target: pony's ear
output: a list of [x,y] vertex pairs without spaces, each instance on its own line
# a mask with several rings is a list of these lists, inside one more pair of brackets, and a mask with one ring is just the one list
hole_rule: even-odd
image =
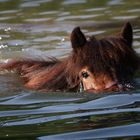
[[75,27],[77,28],[74,28],[71,34],[71,39],[70,37],[71,41],[72,47],[75,51],[76,50],[84,46],[87,41],[86,42],[86,38],[82,32],[81,33],[80,27]]
[[122,37],[126,40],[129,46],[132,46],[133,38],[133,32],[131,24],[128,22],[124,25],[124,26],[121,32]]

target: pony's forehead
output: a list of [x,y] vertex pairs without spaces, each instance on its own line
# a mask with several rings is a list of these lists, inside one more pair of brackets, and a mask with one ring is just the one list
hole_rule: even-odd
[[94,49],[95,47],[99,48],[100,47],[107,48],[105,47],[109,47],[113,46],[111,47],[116,46],[122,46],[126,45],[125,42],[126,41],[122,38],[118,37],[113,36],[115,37],[109,37],[98,39],[94,38],[96,37],[91,37],[87,42],[86,46],[88,46]]

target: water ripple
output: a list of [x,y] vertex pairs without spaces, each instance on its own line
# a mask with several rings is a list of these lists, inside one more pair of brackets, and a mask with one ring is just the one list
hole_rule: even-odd
[[[5,111],[0,111],[0,117],[13,116],[17,116],[33,114],[39,114],[52,113],[69,112],[81,110],[106,109],[115,108],[132,104],[140,101],[140,95],[138,94],[125,94],[123,95],[113,95],[101,98],[83,103],[79,104],[74,103],[70,103],[52,106],[43,107],[38,109],[27,110]],[[41,102],[53,102],[57,101],[58,102],[65,101],[69,101],[80,100],[80,98],[76,99],[67,99],[63,98],[61,101],[58,97],[57,100],[51,99],[47,100],[42,100],[42,99],[37,101],[32,99],[33,100],[29,101],[27,100],[29,95],[22,95],[20,98],[20,96],[16,98],[8,100],[9,101],[0,102],[1,105],[17,105],[22,103],[22,100],[24,100],[24,104],[31,104]]]
[[[135,112],[135,113],[137,112],[139,113],[140,112],[140,108],[137,108],[133,109],[122,109],[102,111],[98,111],[83,113],[70,114],[66,115],[60,115],[48,117],[42,117],[38,116],[40,117],[36,119],[29,118],[31,119],[26,119],[22,121],[23,120],[19,121],[16,121],[12,120],[12,122],[8,122],[8,121],[2,125],[5,126],[10,126],[25,125],[37,124],[46,123],[48,122],[60,120],[73,118],[80,117],[92,116],[101,115],[106,115],[110,114],[123,113],[132,112],[130,113]],[[31,113],[20,114],[21,115],[34,114],[34,112],[32,111],[27,111]],[[47,113],[53,113],[53,107],[50,112],[48,109]],[[19,113],[17,113],[13,115],[15,115],[15,116],[19,115]],[[70,112],[72,110],[66,110]],[[42,113],[40,112],[39,112],[37,113],[40,114]],[[42,112],[43,113],[44,113],[46,112]],[[56,112],[55,110],[54,112]],[[8,116],[10,116],[9,114]]]
[[132,136],[130,137],[135,136],[139,136],[140,132],[140,123],[136,123],[134,124],[121,126],[105,128],[93,130],[83,131],[74,132],[70,133],[56,135],[40,137],[39,136],[38,140],[65,140],[63,139],[72,140],[70,139],[77,140],[94,139],[108,138],[127,137]]

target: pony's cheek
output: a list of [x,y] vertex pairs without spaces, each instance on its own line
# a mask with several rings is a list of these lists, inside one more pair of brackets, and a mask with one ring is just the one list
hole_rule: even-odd
[[95,87],[94,80],[90,78],[87,79],[84,79],[82,80],[83,84],[84,90],[95,89],[96,85]]

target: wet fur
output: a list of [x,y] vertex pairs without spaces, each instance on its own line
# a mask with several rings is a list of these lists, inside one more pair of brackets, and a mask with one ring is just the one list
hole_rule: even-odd
[[73,31],[71,35],[71,42],[73,49],[70,55],[66,58],[62,60],[53,59],[43,60],[34,60],[30,59],[18,60],[12,60],[7,63],[0,64],[0,70],[16,70],[25,83],[25,87],[36,90],[55,91],[78,91],[80,83],[79,72],[84,66],[88,66],[91,72],[95,74],[95,77],[102,77],[99,75],[110,75],[112,78],[115,77],[121,82],[131,81],[135,73],[139,66],[139,57],[132,48],[132,39],[133,37],[131,31],[127,29],[131,28],[129,23],[127,23],[123,30],[121,34],[115,37],[111,37],[103,38],[99,40],[92,36],[87,40],[84,35],[81,31],[79,27],[76,27]]

